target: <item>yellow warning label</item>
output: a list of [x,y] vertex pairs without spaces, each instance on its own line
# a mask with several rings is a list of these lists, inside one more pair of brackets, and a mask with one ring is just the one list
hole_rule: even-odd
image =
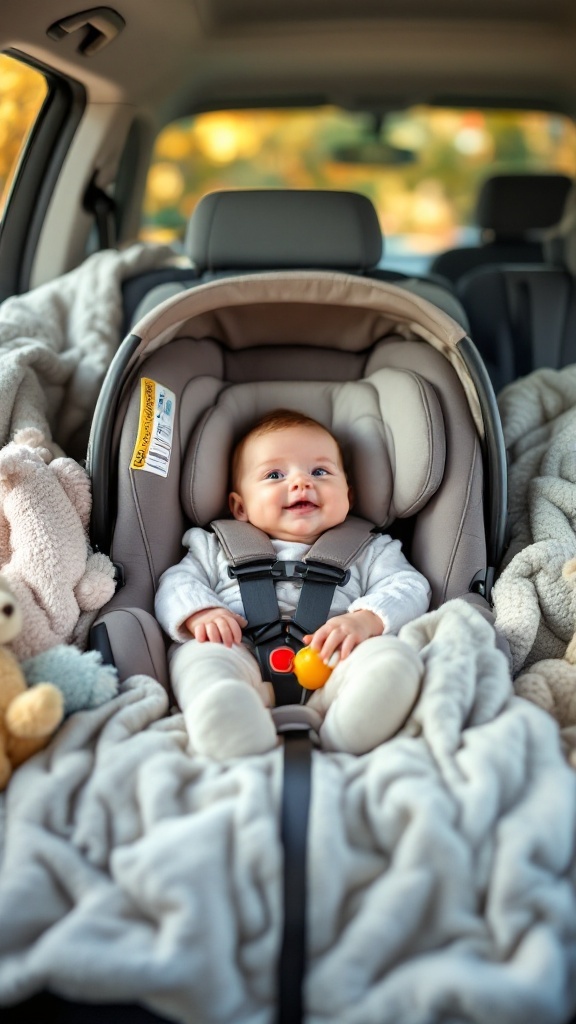
[[152,437],[152,429],[154,420],[155,402],[155,382],[147,378],[141,378],[141,394],[138,433],[131,464],[132,469],[144,469]]
[[164,477],[168,475],[171,453],[175,406],[175,394],[167,388],[150,378],[141,378],[141,389],[138,431],[130,465],[133,470],[142,470]]

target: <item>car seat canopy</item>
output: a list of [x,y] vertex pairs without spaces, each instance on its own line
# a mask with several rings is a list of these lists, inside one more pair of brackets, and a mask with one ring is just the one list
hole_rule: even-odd
[[364,380],[339,383],[311,381],[254,382],[224,387],[213,407],[207,410],[194,431],[183,462],[181,496],[184,511],[194,525],[203,526],[228,514],[226,496],[229,489],[228,468],[234,444],[264,414],[277,408],[288,408],[313,417],[334,434],[342,446],[346,467],[355,498],[353,506],[355,513],[382,528],[398,517],[410,516],[423,507],[441,484],[445,463],[445,432],[440,404],[432,386],[415,372],[395,369],[381,369]]

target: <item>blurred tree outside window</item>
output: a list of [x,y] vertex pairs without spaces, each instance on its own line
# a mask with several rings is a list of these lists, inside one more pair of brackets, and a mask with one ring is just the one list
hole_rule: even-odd
[[475,244],[474,210],[481,181],[495,173],[556,172],[576,175],[576,126],[567,117],[543,112],[446,109],[421,106],[384,115],[345,111],[330,107],[295,110],[240,110],[208,112],[170,124],[158,136],[148,177],[140,238],[181,244],[189,217],[201,196],[209,191],[241,187],[323,188],[357,191],[370,197],[377,210],[385,239],[385,265],[422,273],[435,253],[460,245]]
[[32,128],[37,118],[48,91],[48,86],[45,78],[41,73],[25,64],[5,54],[0,54],[0,220],[2,217],[14,178]]

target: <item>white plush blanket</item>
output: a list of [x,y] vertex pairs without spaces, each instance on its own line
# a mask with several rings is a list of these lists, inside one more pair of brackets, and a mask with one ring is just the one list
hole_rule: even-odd
[[122,319],[121,282],[132,275],[175,262],[175,252],[168,247],[138,243],[122,251],[108,250],[94,254],[76,269],[25,294],[7,299],[0,307],[0,446],[8,442],[17,430],[32,427],[38,428],[45,438],[54,440],[53,454],[84,458],[91,417],[106,370],[119,343]]
[[[485,1024],[565,1024],[576,1009],[576,912],[575,869],[576,775],[564,764],[554,720],[529,702],[513,697],[505,657],[494,649],[493,634],[478,612],[459,601],[406,627],[404,638],[421,650],[427,668],[422,698],[407,732],[364,757],[314,753],[308,860],[309,963],[305,995],[307,1024],[453,1024],[464,1021]],[[168,716],[165,692],[147,677],[132,677],[112,703],[72,716],[52,745],[18,770],[6,794],[3,865],[0,875],[0,1005],[10,1005],[44,988],[78,1001],[138,1001],[181,1024],[272,1024],[281,920],[282,853],[278,831],[282,751],[218,766],[188,751],[181,715]]]
[[566,562],[576,557],[576,366],[571,366],[559,371],[543,369],[510,385],[500,393],[499,402],[510,463],[509,472],[511,545],[508,561],[492,592],[497,624],[510,642],[515,673],[543,659],[562,658],[576,627],[576,588],[573,577],[562,573]]
[[[26,627],[12,645],[17,657],[28,658],[62,641],[83,643],[96,612],[113,593],[113,567],[105,555],[90,552],[87,533],[91,502],[90,487],[85,473],[75,460],[85,457],[92,414],[106,370],[121,340],[122,306],[121,285],[124,278],[177,260],[169,247],[137,244],[123,251],[109,250],[95,254],[75,270],[28,293],[8,299],[0,307],[0,569],[20,602]],[[71,458],[51,458],[64,450]]]

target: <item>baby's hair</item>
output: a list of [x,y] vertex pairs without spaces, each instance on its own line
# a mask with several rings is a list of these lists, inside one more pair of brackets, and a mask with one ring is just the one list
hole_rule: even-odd
[[278,409],[270,412],[261,417],[237,443],[232,454],[231,465],[231,485],[235,488],[238,478],[242,455],[248,440],[269,433],[300,426],[321,430],[328,434],[336,443],[341,464],[344,469],[344,460],[341,446],[330,430],[318,421],[306,415],[293,410],[285,409]]

